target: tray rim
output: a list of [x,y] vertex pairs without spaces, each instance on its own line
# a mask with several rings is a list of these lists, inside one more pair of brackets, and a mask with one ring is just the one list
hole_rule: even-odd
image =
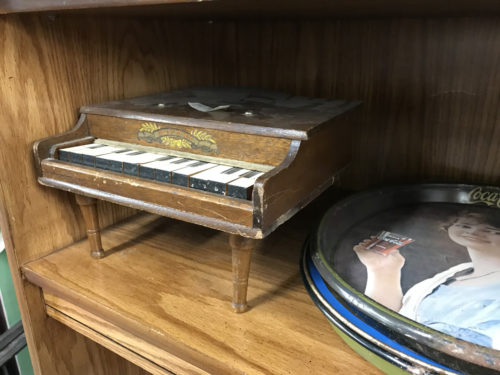
[[[358,309],[371,318],[382,323],[393,331],[411,338],[416,341],[422,341],[430,348],[440,351],[463,361],[465,351],[470,353],[466,360],[483,367],[490,368],[498,371],[500,364],[500,351],[472,343],[438,331],[405,317],[394,311],[380,304],[349,285],[328,263],[320,248],[320,234],[327,218],[337,215],[351,206],[370,198],[384,196],[405,190],[413,193],[418,189],[434,190],[439,189],[448,193],[455,192],[461,198],[454,201],[440,199],[423,201],[429,203],[445,203],[476,204],[464,198],[477,188],[500,191],[498,187],[483,185],[439,183],[427,183],[425,184],[414,184],[398,185],[368,190],[363,192],[354,194],[340,201],[334,205],[324,214],[312,239],[313,246],[311,250],[311,258],[325,282],[349,304]],[[378,212],[389,207],[384,207],[374,212]]]
[[[362,325],[369,325],[351,312],[344,314],[328,303],[328,300],[333,299],[340,304],[343,304],[333,295],[323,295],[315,281],[317,279],[310,273],[313,267],[327,288],[325,281],[322,278],[309,255],[309,250],[304,246],[300,264],[301,274],[307,291],[315,304],[331,323],[342,330],[347,329],[352,335],[377,347],[378,349],[407,363],[409,371],[411,365],[420,367],[420,369],[433,371],[439,374],[453,375],[462,374],[457,370],[452,369],[431,359],[420,353],[416,352],[409,348],[388,337],[374,327],[369,327],[374,331],[381,337],[379,339],[363,329]],[[359,343],[360,343],[356,338],[350,337]],[[401,347],[402,351],[397,347]]]

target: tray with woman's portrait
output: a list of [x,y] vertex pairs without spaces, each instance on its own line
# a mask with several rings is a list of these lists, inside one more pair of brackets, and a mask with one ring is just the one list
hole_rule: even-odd
[[389,337],[432,360],[464,373],[484,374],[500,372],[500,189],[493,187],[451,184],[425,184],[379,189],[354,195],[335,205],[324,215],[317,230],[311,237],[308,249],[312,263],[329,289],[350,313]]

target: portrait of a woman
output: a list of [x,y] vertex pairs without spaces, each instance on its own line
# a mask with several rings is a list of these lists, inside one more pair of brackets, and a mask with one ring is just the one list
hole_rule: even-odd
[[406,260],[399,250],[393,250],[387,256],[369,249],[368,244],[373,240],[367,239],[354,246],[354,250],[362,264],[366,267],[367,279],[364,293],[377,302],[409,318],[439,331],[467,341],[495,349],[500,349],[500,220],[499,215],[487,215],[472,213],[464,213],[455,218],[446,227],[448,238],[467,251],[470,261],[453,266],[437,274],[414,285],[403,295],[401,284],[401,273]]

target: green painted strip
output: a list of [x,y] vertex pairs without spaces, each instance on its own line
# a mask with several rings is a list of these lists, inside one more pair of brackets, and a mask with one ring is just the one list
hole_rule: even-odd
[[[9,327],[21,320],[20,313],[17,302],[11,275],[8,264],[6,253],[3,248],[0,251],[0,297],[2,299],[5,310],[7,321]],[[16,357],[21,375],[33,375],[34,373],[29,354],[28,349],[24,348]]]
[[346,335],[336,327],[332,323],[332,326],[338,335],[356,352],[360,355],[366,360],[385,373],[389,375],[408,375],[409,373],[387,361],[370,351]]

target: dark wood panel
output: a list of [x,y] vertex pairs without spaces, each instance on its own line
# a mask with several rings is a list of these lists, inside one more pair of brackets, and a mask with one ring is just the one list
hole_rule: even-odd
[[267,22],[213,23],[214,48],[218,50],[214,67],[221,67],[223,61],[228,61],[224,69],[215,68],[214,79],[223,84],[237,83],[243,86],[262,86],[309,96],[339,98],[363,101],[361,117],[356,125],[353,162],[343,178],[345,186],[363,188],[384,183],[395,183],[431,180],[499,184],[500,151],[495,141],[500,135],[500,108],[497,103],[500,92],[500,76],[497,68],[500,62],[500,18],[464,18],[460,19],[397,19],[341,20],[326,22]]
[[374,2],[370,0],[341,0],[337,1],[319,0],[289,0],[285,2],[278,0],[203,0],[103,0],[73,0],[69,2],[63,2],[55,0],[0,0],[0,13],[39,11],[46,11],[69,10],[80,14],[91,12],[95,14],[119,14],[156,16],[160,14],[167,17],[203,17],[207,18],[220,17],[296,17],[319,17],[367,15],[459,15],[463,16],[478,15],[489,15],[493,12],[499,12],[499,6],[497,0],[457,0],[451,3],[447,0],[383,0]]

